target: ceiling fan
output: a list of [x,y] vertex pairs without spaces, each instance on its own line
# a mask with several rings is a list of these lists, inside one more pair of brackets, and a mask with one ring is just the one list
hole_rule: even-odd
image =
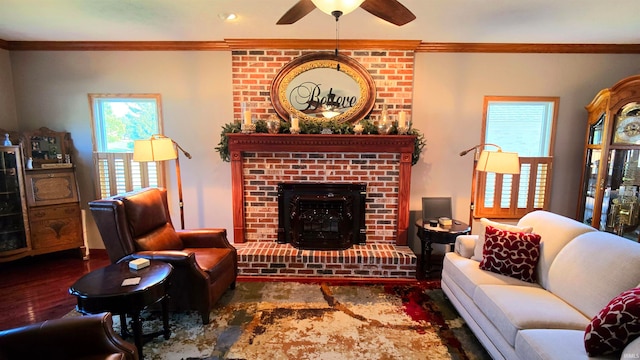
[[396,0],[303,0],[299,0],[296,4],[285,13],[277,22],[278,25],[292,24],[301,19],[316,8],[337,18],[342,15],[355,10],[358,6],[377,17],[396,25],[401,26],[414,20],[416,16],[402,4]]

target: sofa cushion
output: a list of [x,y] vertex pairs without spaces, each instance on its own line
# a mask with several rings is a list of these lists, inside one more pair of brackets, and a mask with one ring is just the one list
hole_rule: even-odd
[[624,348],[627,344],[640,335],[640,288],[636,288],[624,292],[613,299],[591,321],[586,328],[584,336],[585,349],[590,356],[594,356],[616,352]]
[[636,242],[605,232],[590,232],[579,236],[565,246],[558,254],[549,272],[549,283],[547,289],[562,298],[591,319],[615,297],[624,291],[637,287],[640,279],[640,244]]
[[472,258],[477,261],[481,261],[483,257],[483,249],[485,238],[485,232],[487,226],[491,226],[498,229],[516,232],[532,232],[533,227],[525,226],[518,226],[507,224],[505,224],[489,220],[485,218],[481,218],[481,229],[476,242],[474,250],[474,254]]
[[534,329],[538,328],[553,329],[571,329],[584,331],[590,319],[556,296],[542,288],[517,286],[491,285],[478,285],[473,297],[474,302],[487,318],[489,318],[508,343],[514,347],[517,332],[522,329]]
[[535,267],[538,261],[539,253],[540,236],[532,233],[514,232],[497,229],[491,226],[487,226],[485,232],[485,243],[483,249],[483,258],[479,265],[481,269],[513,277],[528,282],[535,282]]
[[[539,210],[531,212],[523,216],[518,222],[518,226],[528,226],[533,227],[535,233],[541,235],[540,256],[536,270],[537,276],[537,280],[544,288],[548,288],[548,272],[559,251],[569,242],[579,235],[588,232],[597,232],[594,228],[570,218],[546,211]],[[601,309],[604,304],[597,309]],[[608,298],[612,298],[615,294]]]
[[464,291],[467,296],[472,297],[478,285],[512,285],[517,286],[540,287],[538,284],[526,282],[515,278],[487,271],[481,270],[477,261],[466,258],[452,252],[448,252],[445,256],[443,263],[443,274],[445,273]]
[[[594,359],[596,358],[589,358],[583,346],[583,338],[584,332],[579,330],[555,329],[529,329],[519,331],[516,338],[515,350],[521,360],[545,360],[556,359],[560,360],[573,359]],[[620,359],[620,356],[604,356],[596,359]]]

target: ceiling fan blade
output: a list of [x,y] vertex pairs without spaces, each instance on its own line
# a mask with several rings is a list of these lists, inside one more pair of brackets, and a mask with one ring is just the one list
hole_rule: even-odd
[[315,9],[316,7],[311,0],[300,0],[291,8],[278,20],[277,25],[287,25],[292,24],[299,20]]
[[366,0],[359,6],[368,12],[384,20],[399,26],[401,26],[414,20],[416,16],[402,4],[396,0]]

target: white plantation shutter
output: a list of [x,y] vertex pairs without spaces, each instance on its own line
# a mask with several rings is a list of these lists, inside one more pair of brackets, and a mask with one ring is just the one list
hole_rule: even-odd
[[132,160],[134,154],[130,153],[94,153],[94,157],[96,162],[97,175],[99,184],[100,197],[103,198],[146,187],[155,187],[159,186],[158,178],[160,178],[161,172],[156,162],[136,162]]
[[487,173],[479,173],[479,189],[474,216],[479,217],[508,218],[519,218],[530,211],[541,209],[547,209],[549,200],[550,172],[552,157],[546,157],[536,158],[532,157],[520,157],[521,171],[518,175]]

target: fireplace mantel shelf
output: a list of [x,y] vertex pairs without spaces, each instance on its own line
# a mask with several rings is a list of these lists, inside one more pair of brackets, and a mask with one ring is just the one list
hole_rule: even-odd
[[284,151],[291,152],[312,150],[322,152],[353,152],[400,153],[414,153],[415,136],[411,135],[353,135],[331,134],[300,134],[296,135],[288,134],[244,134],[236,133],[227,135],[229,139],[229,150],[233,156],[233,152],[260,151]]

